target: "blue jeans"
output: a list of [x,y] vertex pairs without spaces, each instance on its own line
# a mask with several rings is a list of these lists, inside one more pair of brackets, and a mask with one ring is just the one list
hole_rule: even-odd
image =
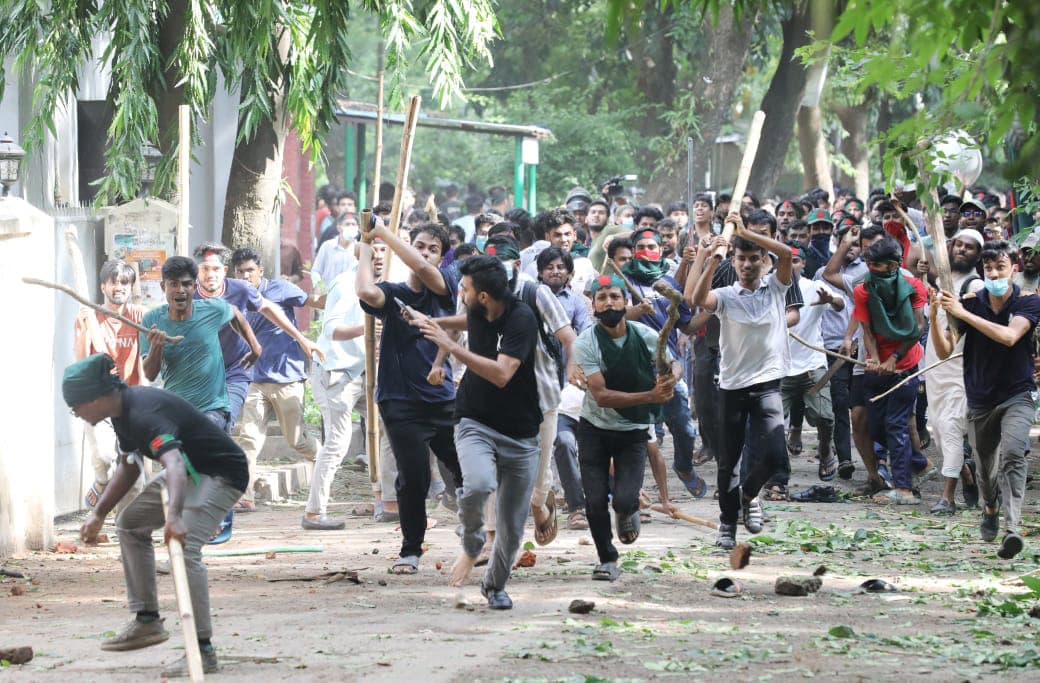
[[577,420],[560,412],[557,417],[557,432],[554,447],[554,457],[567,506],[571,512],[585,510],[585,499],[583,491],[578,459],[578,446],[575,432],[578,424]]
[[915,406],[919,381],[915,378],[884,398],[873,403],[870,399],[887,391],[917,369],[912,369],[903,372],[887,375],[868,373],[863,374],[863,386],[866,403],[868,422],[872,437],[875,441],[884,445],[888,449],[889,465],[894,487],[900,489],[910,489],[912,485],[912,448],[909,435],[908,423]]
[[227,382],[227,392],[230,403],[230,429],[233,429],[242,410],[249,389],[250,381],[236,381]]
[[[664,404],[664,421],[672,435],[674,448],[673,467],[677,472],[690,473],[694,472],[693,459],[693,454],[697,432],[693,422],[689,405],[689,395],[685,382],[680,380],[675,386],[672,398]],[[664,437],[658,431],[659,441]]]

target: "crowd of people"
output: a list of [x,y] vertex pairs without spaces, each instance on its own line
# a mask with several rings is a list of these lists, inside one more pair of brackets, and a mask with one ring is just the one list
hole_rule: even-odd
[[[505,187],[460,198],[454,185],[417,206],[409,192],[397,222],[388,201],[374,206],[371,227],[360,221],[356,196],[328,185],[319,192],[311,266],[283,247],[282,277],[268,277],[260,252],[208,242],[162,265],[165,304],[147,311],[131,302],[136,272],[120,260],[105,263],[99,278],[104,307],[149,329],[143,334],[116,318],[84,308],[74,328],[77,363],[66,369],[62,392],[74,413],[85,420],[95,470],[82,537],[90,543],[114,509],[133,620],[102,648],[127,651],[168,638],[158,611],[151,533],[158,528],[183,542],[198,634],[207,670],[216,670],[202,545],[227,540],[237,513],[255,508],[256,464],[272,415],[298,456],[316,463],[301,527],[317,532],[343,529],[344,520],[329,513],[333,479],[353,445],[355,411],[379,423],[379,485],[367,513],[379,522],[400,522],[401,547],[390,571],[412,575],[420,570],[430,497],[457,513],[461,549],[449,580],[460,587],[476,565],[487,565],[479,588],[493,610],[513,606],[505,589],[530,516],[538,544],[552,544],[560,527],[590,531],[598,557],[591,578],[613,582],[623,575],[614,541],[635,543],[651,500],[643,489],[648,462],[662,511],[675,512],[662,445],[671,436],[673,474],[694,499],[715,495],[719,509],[718,548],[734,548],[739,524],[754,535],[770,522],[763,501],[835,502],[834,479],[853,480],[861,463],[867,478],[851,493],[885,505],[921,505],[919,482],[941,471],[943,494],[928,507],[937,516],[980,505],[980,537],[992,542],[1004,531],[997,555],[1010,559],[1024,549],[1019,527],[1035,406],[1034,332],[1040,317],[1040,258],[1015,246],[1001,197],[986,192],[942,195],[942,240],[929,237],[928,216],[912,190],[863,198],[816,189],[801,197],[765,202],[704,192],[683,203],[633,205],[606,187],[601,194],[572,189],[563,205],[534,214],[513,206]],[[366,412],[365,315],[376,319],[374,416]],[[820,484],[789,492],[792,458],[814,459]],[[315,341],[296,328],[295,310],[311,305],[321,322]],[[304,422],[306,382],[323,416],[320,439]],[[815,453],[803,453],[804,423],[817,434]],[[161,462],[162,472],[146,481],[148,460]],[[924,455],[931,442],[941,463]],[[298,287],[309,273],[312,292]],[[183,660],[166,673],[184,674]]]

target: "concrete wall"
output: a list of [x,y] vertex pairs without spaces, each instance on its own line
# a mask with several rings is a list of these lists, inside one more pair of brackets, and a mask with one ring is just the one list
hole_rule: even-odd
[[57,436],[55,400],[56,291],[25,284],[20,279],[25,276],[54,281],[56,274],[54,221],[45,214],[19,198],[0,199],[0,290],[9,294],[18,305],[18,325],[0,336],[0,357],[4,358],[4,390],[0,395],[0,558],[30,549],[44,549],[53,543],[55,475],[55,441],[51,435]]

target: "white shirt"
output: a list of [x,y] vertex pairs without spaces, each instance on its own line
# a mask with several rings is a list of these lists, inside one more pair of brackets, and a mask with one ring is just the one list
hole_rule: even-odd
[[357,259],[354,254],[354,243],[350,242],[347,247],[342,246],[337,238],[329,240],[322,244],[315,259],[311,270],[318,273],[322,281],[329,283],[342,273],[347,272],[356,273],[357,265]]
[[[927,385],[930,391],[964,391],[963,366],[963,357],[950,361],[931,370],[927,374]],[[953,272],[953,292],[955,296],[960,297],[961,289],[968,278],[976,273],[959,273]],[[935,345],[930,340],[926,345],[923,362],[927,366],[939,360]],[[946,330],[948,323],[945,310],[940,305],[936,317],[939,329]],[[968,285],[966,293],[975,293],[984,287],[984,279],[977,278]],[[964,352],[965,335],[961,334],[959,338],[953,352]]]
[[[814,281],[800,276],[796,281],[802,295],[804,305],[800,310],[799,321],[790,331],[816,346],[823,348],[822,321],[823,317],[830,305],[817,303],[820,301],[819,290],[825,287],[834,297],[841,297],[839,293],[822,281]],[[827,356],[821,352],[812,350],[789,336],[788,341],[791,363],[786,376],[791,377],[827,366]]]
[[[574,294],[583,295],[590,285],[592,281],[598,274],[588,257],[573,256],[574,272],[569,287]],[[537,257],[552,244],[544,240],[539,240],[520,252],[521,260],[520,266],[521,273],[533,281],[538,281]]]
[[337,326],[344,325],[348,326],[363,325],[364,316],[355,287],[355,272],[349,271],[339,275],[330,283],[322,323],[322,329],[317,341],[318,348],[325,354],[325,360],[319,363],[325,371],[343,371],[352,379],[360,375],[365,369],[365,352],[363,335],[344,341],[333,340],[333,334]]
[[730,286],[711,290],[717,300],[717,307],[714,313],[720,320],[720,361],[719,388],[726,390],[734,390],[785,377],[790,363],[790,355],[787,340],[786,311],[786,293],[790,286],[780,282],[772,272],[761,283],[759,289],[753,292],[743,288],[739,281]]

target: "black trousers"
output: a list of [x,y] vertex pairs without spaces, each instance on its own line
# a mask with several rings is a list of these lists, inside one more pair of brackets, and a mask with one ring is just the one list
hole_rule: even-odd
[[716,380],[719,370],[719,348],[711,349],[704,337],[694,337],[693,393],[694,407],[699,423],[699,430],[704,448],[717,458],[720,451],[719,438],[720,419],[719,414],[718,389]]

